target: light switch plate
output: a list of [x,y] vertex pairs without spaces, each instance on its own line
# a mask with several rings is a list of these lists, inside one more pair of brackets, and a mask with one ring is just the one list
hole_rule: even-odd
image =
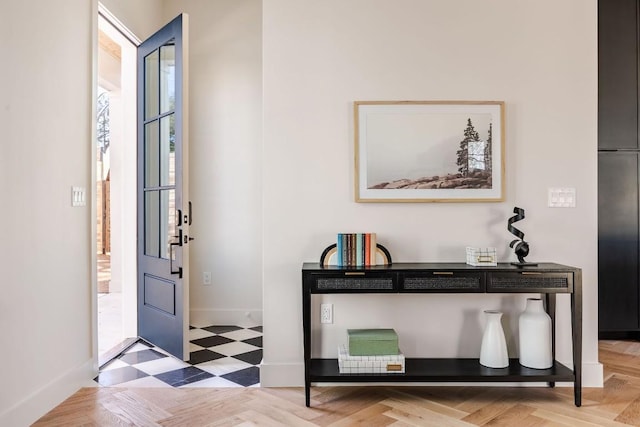
[[71,205],[74,207],[82,206],[86,206],[86,192],[84,187],[80,187],[74,186],[72,188],[72,198]]
[[572,208],[576,208],[576,189],[572,187],[556,187],[548,189],[548,207]]

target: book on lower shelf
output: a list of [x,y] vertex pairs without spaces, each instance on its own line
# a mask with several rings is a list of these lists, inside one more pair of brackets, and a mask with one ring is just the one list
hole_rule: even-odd
[[401,374],[405,373],[405,358],[402,353],[391,355],[359,356],[350,356],[345,345],[338,346],[338,365],[340,374],[364,374],[368,373],[393,374]]
[[398,336],[394,329],[388,328],[378,328],[376,329],[347,329],[348,354],[352,356],[366,356],[389,355],[399,355]]

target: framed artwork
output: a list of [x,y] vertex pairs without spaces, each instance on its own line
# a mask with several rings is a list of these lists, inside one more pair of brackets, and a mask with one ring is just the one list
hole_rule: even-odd
[[498,202],[504,200],[504,101],[356,101],[354,105],[355,123],[355,202]]

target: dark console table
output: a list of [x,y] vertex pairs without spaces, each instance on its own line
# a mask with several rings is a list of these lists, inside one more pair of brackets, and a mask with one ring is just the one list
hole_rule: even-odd
[[[303,294],[302,292],[306,407],[310,406],[310,383],[330,382],[547,382],[552,387],[558,382],[573,382],[575,406],[581,406],[582,330],[582,269],[551,263],[541,263],[536,266],[517,267],[507,263],[501,263],[496,267],[475,267],[462,263],[396,263],[391,265],[364,267],[343,267],[333,266],[323,267],[317,263],[304,263],[302,269]],[[552,319],[554,365],[548,369],[533,369],[520,366],[518,359],[511,359],[508,368],[493,369],[481,366],[478,359],[455,358],[451,359],[417,358],[406,358],[404,374],[340,374],[337,359],[319,359],[311,357],[311,294],[354,293],[539,293],[544,295],[546,311]],[[555,325],[556,297],[558,293],[571,294],[571,313],[573,360],[573,370],[555,360]]]

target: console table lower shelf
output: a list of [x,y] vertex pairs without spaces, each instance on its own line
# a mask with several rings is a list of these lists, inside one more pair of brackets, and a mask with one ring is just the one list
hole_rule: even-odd
[[535,369],[521,366],[517,358],[510,359],[508,368],[490,368],[480,365],[478,358],[407,358],[405,362],[405,373],[374,373],[340,374],[337,359],[311,359],[310,382],[353,382],[366,381],[389,382],[448,382],[452,381],[463,382],[552,382],[573,382],[575,377],[571,369],[556,361],[550,369]]
[[305,391],[308,407],[310,403],[310,383],[335,382],[389,382],[393,383],[408,382],[546,382],[553,387],[556,382],[575,382],[574,372],[566,366],[556,361],[550,369],[535,369],[522,366],[517,358],[510,359],[508,368],[489,368],[481,365],[478,358],[406,358],[405,363],[405,373],[382,373],[340,374],[337,359],[310,359],[310,382],[306,384]]

